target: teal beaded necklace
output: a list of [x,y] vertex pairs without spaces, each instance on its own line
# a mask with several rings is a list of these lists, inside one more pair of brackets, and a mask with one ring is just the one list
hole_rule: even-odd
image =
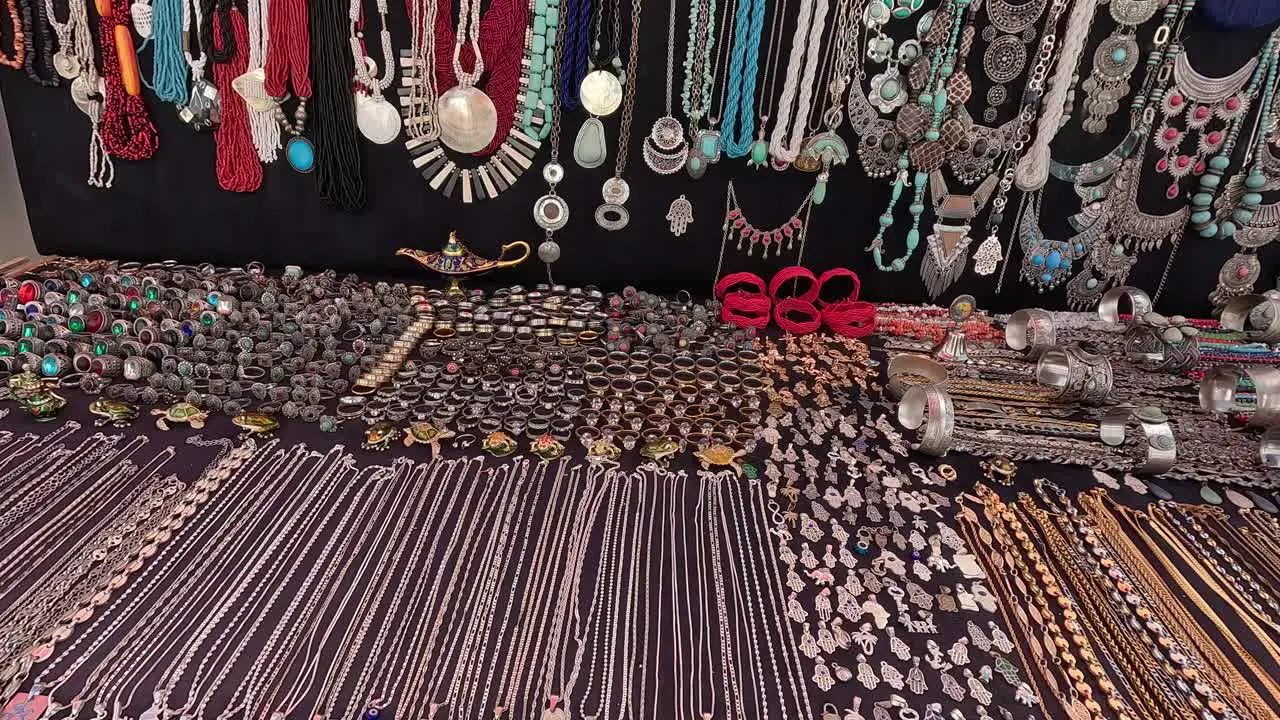
[[[919,244],[920,238],[919,228],[924,208],[923,198],[928,182],[929,167],[922,167],[919,161],[934,154],[928,146],[940,142],[940,132],[948,101],[946,82],[953,73],[960,35],[964,25],[963,16],[971,0],[953,0],[950,32],[946,46],[936,46],[931,53],[930,76],[926,86],[931,90],[921,93],[918,99],[920,105],[931,111],[931,122],[922,142],[902,151],[897,162],[899,170],[892,189],[891,198],[885,212],[879,216],[879,230],[869,246],[875,265],[880,271],[903,271]],[[917,161],[913,179],[914,194],[908,209],[912,217],[912,225],[906,236],[906,250],[903,255],[886,264],[883,259],[883,246],[885,233],[894,223],[893,211],[908,184],[908,174],[913,158]]]
[[[1236,208],[1232,210],[1229,217],[1216,221],[1211,208],[1229,164],[1243,121],[1243,115],[1230,124],[1225,140],[1215,156],[1209,160],[1206,170],[1199,178],[1197,192],[1192,195],[1190,221],[1193,229],[1203,238],[1231,238],[1240,226],[1247,225],[1263,200],[1259,191],[1267,182],[1260,166],[1260,156],[1254,147],[1250,153],[1255,161],[1244,181],[1246,192],[1242,194]],[[1269,37],[1260,54],[1260,61],[1254,70],[1245,96],[1253,98],[1262,90],[1262,101],[1255,127],[1263,128],[1269,125],[1275,89],[1279,46],[1277,42],[1278,30]],[[1261,133],[1259,142],[1266,142]]]

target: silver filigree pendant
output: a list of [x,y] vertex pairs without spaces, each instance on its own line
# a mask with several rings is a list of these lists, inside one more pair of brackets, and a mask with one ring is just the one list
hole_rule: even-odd
[[670,224],[670,232],[675,236],[681,236],[686,232],[688,227],[694,220],[692,203],[682,194],[672,202],[666,217]]
[[654,172],[664,175],[677,173],[684,165],[689,153],[689,145],[684,141],[682,125],[674,117],[665,116],[656,120],[643,146],[643,156],[646,163]]
[[974,272],[981,276],[989,276],[994,273],[999,263],[1003,257],[1001,245],[994,232],[982,242],[973,256],[974,266]]

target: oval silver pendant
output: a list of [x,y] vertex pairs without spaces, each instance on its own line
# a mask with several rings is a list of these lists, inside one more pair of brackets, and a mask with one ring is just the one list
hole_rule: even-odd
[[596,116],[608,116],[615,112],[621,104],[623,97],[622,85],[616,75],[606,70],[596,70],[586,75],[580,85],[580,98],[583,106],[587,111]]
[[358,91],[355,96],[356,119],[358,129],[365,138],[376,144],[389,144],[399,135],[402,124],[400,116],[394,107],[380,94],[370,96]]
[[629,222],[629,214],[624,206],[606,203],[599,206],[595,212],[595,218],[598,225],[604,229],[611,231],[616,231],[625,228]]
[[556,195],[544,195],[537,200],[533,208],[535,223],[544,230],[553,231],[559,230],[567,224],[569,217],[569,208],[564,199]]
[[622,205],[626,203],[630,195],[629,185],[625,180],[619,177],[614,177],[606,180],[602,186],[602,198],[606,204]]
[[496,109],[491,99],[478,88],[456,86],[442,95],[437,102],[437,112],[440,129],[440,139],[443,144],[457,152],[474,153],[484,149],[491,143],[497,132],[497,118]]

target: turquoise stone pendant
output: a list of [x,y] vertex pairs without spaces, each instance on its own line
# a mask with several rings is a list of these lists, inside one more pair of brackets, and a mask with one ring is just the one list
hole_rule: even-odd
[[753,168],[764,167],[768,160],[768,144],[762,139],[758,139],[751,145],[750,156],[748,161],[748,165]]
[[699,179],[704,175],[708,166],[719,161],[721,154],[721,135],[719,131],[711,130],[700,130],[697,134],[691,148],[686,168],[692,179]]
[[315,157],[314,147],[305,137],[298,135],[290,139],[286,146],[286,159],[291,168],[300,173],[309,173],[314,169]]
[[1201,487],[1200,496],[1208,503],[1215,505],[1221,505],[1223,501],[1222,497],[1208,485],[1206,484]]

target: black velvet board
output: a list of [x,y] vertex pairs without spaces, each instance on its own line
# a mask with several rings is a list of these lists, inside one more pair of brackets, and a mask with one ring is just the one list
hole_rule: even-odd
[[[160,150],[150,162],[117,161],[114,188],[100,191],[85,184],[89,125],[64,89],[39,88],[19,72],[2,71],[0,82],[34,237],[41,253],[236,263],[250,260],[421,277],[412,261],[392,254],[401,245],[435,250],[453,228],[481,255],[496,257],[501,244],[523,239],[536,249],[543,235],[530,214],[534,200],[547,191],[539,172],[549,155],[546,143],[514,189],[471,206],[441,197],[412,167],[402,139],[379,147],[360,139],[368,200],[364,211],[350,215],[324,206],[315,188],[315,178],[294,173],[282,159],[267,168],[260,191],[245,195],[220,191],[214,174],[214,139],[181,126],[172,107],[143,91],[160,134]],[[728,180],[732,179],[747,216],[757,227],[773,227],[789,219],[814,183],[812,174],[748,168],[743,160],[724,159],[696,182],[683,173],[661,177],[644,165],[640,151],[651,124],[663,114],[668,5],[650,0],[643,5],[636,110],[625,177],[631,187],[629,227],[613,233],[599,228],[593,220],[602,182],[613,174],[619,117],[605,119],[611,151],[604,166],[584,171],[572,162],[572,143],[585,112],[567,113],[560,150],[567,177],[558,190],[571,207],[570,224],[556,235],[564,254],[553,270],[557,282],[598,284],[609,290],[631,284],[657,291],[687,289],[700,296],[709,293],[715,278]],[[917,302],[927,299],[918,271],[933,213],[926,210],[921,243],[904,273],[876,271],[865,248],[889,199],[889,183],[867,179],[856,159],[832,171],[827,202],[815,207],[803,263],[817,272],[842,265],[860,272],[865,300]],[[1218,268],[1237,248],[1230,242],[1192,236],[1182,243],[1158,307],[1166,311],[1206,316]],[[1183,35],[1193,66],[1204,75],[1225,76],[1261,50],[1268,29],[1221,32],[1194,16]],[[1017,250],[1000,295],[995,294],[996,279],[967,273],[940,300],[961,292],[972,292],[983,306],[1006,311],[1028,306],[1065,307],[1063,287],[1043,296],[1019,281]],[[1129,126],[1125,108],[1115,115],[1105,136],[1089,136],[1079,129],[1083,90],[1077,90],[1074,115],[1053,144],[1054,158],[1071,164],[1096,159],[1115,146]],[[1080,208],[1071,186],[1051,178],[1043,201],[1042,228],[1048,237],[1067,237],[1067,218]],[[1151,168],[1158,154],[1149,150],[1139,205],[1150,213],[1168,212],[1187,199],[1166,200],[1167,176],[1156,177]],[[796,251],[766,259],[737,252],[730,241],[723,272],[750,270],[768,276],[796,260]],[[1142,257],[1129,282],[1154,293],[1171,251],[1167,246]],[[694,204],[695,221],[683,238],[670,235],[665,217],[670,202],[683,193]],[[978,36],[967,64],[976,86],[968,105],[972,115],[981,119],[986,87],[981,66],[986,43]],[[1080,69],[1081,83],[1092,66],[1093,47],[1116,27],[1105,6],[1100,9]],[[904,200],[884,246],[886,261],[903,253],[909,221]],[[689,2],[677,6],[675,109],[677,116]],[[535,256],[518,269],[504,271],[503,281],[545,281],[546,272]],[[392,2],[390,23],[397,51],[409,43],[404,4]],[[999,238],[1009,248],[1020,195],[1012,192]],[[1259,291],[1271,287],[1279,261],[1265,248]],[[901,39],[915,27],[915,19],[890,24],[890,32]],[[974,250],[985,235],[985,211],[973,226]],[[1155,21],[1138,34],[1146,57]],[[346,15],[347,2],[316,0],[333,4],[333,12]],[[150,50],[140,60],[145,78],[150,76]],[[996,122],[1002,122],[1015,111],[1011,99]],[[1240,163],[1246,140],[1243,136],[1230,172]],[[844,136],[852,147],[856,141],[845,125]],[[783,4],[789,17],[799,5]],[[770,19],[781,5],[770,1]],[[791,27],[781,33],[789,47]],[[1010,88],[1018,96],[1023,79]]]

